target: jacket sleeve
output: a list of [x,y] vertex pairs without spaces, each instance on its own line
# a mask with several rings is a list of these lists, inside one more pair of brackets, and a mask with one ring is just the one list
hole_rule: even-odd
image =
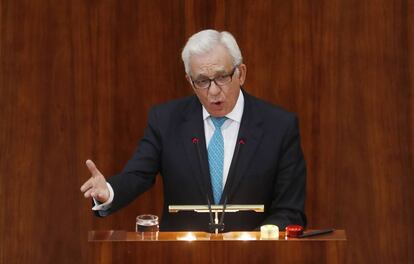
[[121,173],[112,177],[107,180],[112,187],[114,192],[114,199],[110,208],[100,215],[108,215],[116,211],[130,203],[138,196],[150,188],[154,184],[156,176],[160,169],[160,156],[162,151],[160,134],[157,125],[157,115],[156,108],[152,108],[148,117],[148,123],[143,137],[140,141],[136,150],[131,159],[130,159]]

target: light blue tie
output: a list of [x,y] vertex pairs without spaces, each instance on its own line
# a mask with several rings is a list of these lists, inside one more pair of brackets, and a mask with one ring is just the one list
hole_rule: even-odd
[[219,203],[221,198],[223,182],[223,175],[224,153],[224,142],[223,137],[221,131],[221,127],[227,118],[225,117],[215,118],[217,117],[210,117],[215,127],[214,133],[209,143],[208,148],[208,157],[210,173],[214,199],[215,204]]

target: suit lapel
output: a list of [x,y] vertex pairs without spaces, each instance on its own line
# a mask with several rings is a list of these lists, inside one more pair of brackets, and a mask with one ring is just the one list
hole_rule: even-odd
[[186,152],[189,161],[192,168],[193,175],[197,182],[200,191],[206,204],[207,203],[206,196],[212,201],[212,192],[209,173],[208,161],[207,157],[203,118],[202,115],[202,107],[197,98],[194,95],[194,99],[189,105],[188,110],[186,108],[185,119],[181,127],[181,140]]
[[256,109],[253,104],[255,103],[253,98],[242,90],[245,98],[245,103],[243,113],[235,149],[235,152],[230,167],[229,172],[220,202],[223,203],[225,198],[231,203],[231,198],[237,190],[237,188],[244,176],[254,156],[261,139],[263,132],[261,126],[262,120],[260,114],[256,112]]

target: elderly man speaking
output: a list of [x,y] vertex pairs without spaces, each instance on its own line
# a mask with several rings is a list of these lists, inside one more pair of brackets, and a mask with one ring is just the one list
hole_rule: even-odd
[[186,212],[173,214],[168,212],[168,205],[197,205],[211,203],[218,204],[265,204],[265,213],[241,212],[226,215],[225,231],[253,230],[265,224],[273,224],[283,229],[290,224],[307,225],[304,210],[306,179],[306,166],[301,148],[297,116],[278,107],[249,95],[242,87],[245,81],[247,68],[243,62],[241,52],[235,39],[230,33],[213,30],[203,30],[190,37],[182,52],[187,79],[195,94],[151,108],[145,133],[132,157],[120,174],[106,179],[90,159],[86,163],[92,177],[82,185],[81,190],[86,198],[93,197],[95,205],[92,209],[100,216],[106,216],[125,206],[152,186],[158,173],[162,175],[164,190],[164,207],[159,229],[166,231],[186,230],[191,231],[202,231],[208,229],[209,215]]

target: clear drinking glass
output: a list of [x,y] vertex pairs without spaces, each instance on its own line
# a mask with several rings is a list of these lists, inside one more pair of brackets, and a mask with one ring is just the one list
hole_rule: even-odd
[[159,230],[159,225],[158,216],[154,215],[146,214],[142,215],[137,216],[136,221],[136,232],[158,232]]

